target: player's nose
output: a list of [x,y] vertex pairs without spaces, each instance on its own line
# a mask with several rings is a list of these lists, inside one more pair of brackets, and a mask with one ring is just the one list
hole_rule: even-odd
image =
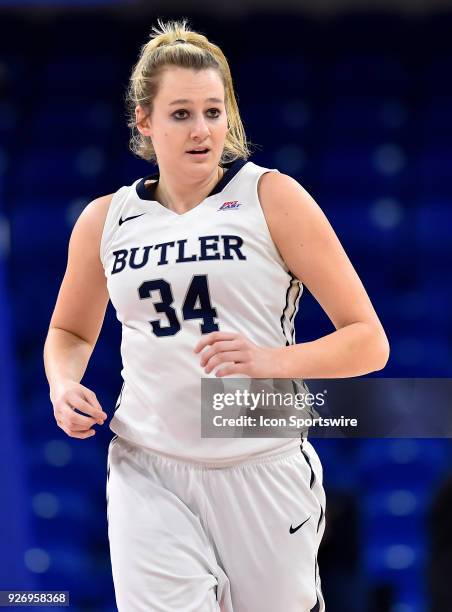
[[195,121],[193,125],[191,133],[191,137],[195,140],[201,140],[207,137],[210,133],[209,127],[205,118],[201,115],[196,117]]

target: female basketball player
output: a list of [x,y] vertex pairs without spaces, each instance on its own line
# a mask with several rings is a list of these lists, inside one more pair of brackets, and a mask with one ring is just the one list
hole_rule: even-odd
[[[350,377],[382,369],[388,358],[388,340],[359,279],[319,206],[294,179],[247,161],[249,155],[227,61],[219,48],[181,23],[158,24],[133,71],[129,90],[133,150],[146,160],[156,160],[159,172],[91,202],[79,217],[70,239],[68,264],[51,321],[45,348],[45,363],[56,422],[67,435],[82,439],[95,435],[93,425],[107,419],[93,391],[80,384],[100,331],[109,297],[122,324],[123,385],[110,427],[116,434],[109,447],[107,492],[110,548],[117,605],[120,611],[179,612],[294,612],[324,610],[317,565],[317,551],[324,529],[325,502],[320,461],[307,439],[204,439],[200,438],[200,379],[204,376],[307,378]],[[310,289],[337,329],[319,340],[296,345],[293,341],[293,322],[302,282]]]

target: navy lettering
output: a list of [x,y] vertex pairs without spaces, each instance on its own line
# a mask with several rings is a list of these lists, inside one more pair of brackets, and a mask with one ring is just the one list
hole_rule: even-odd
[[172,242],[168,242],[155,245],[154,248],[155,249],[161,248],[161,254],[160,259],[157,265],[164,265],[168,264],[167,255],[167,247],[169,246],[173,246],[175,245],[174,241],[170,241]]
[[[246,260],[247,258],[243,252],[244,241],[240,236],[232,235],[210,235],[198,237],[198,241],[191,246],[197,247],[198,251],[190,254],[189,239],[183,239],[177,240],[177,251],[175,240],[154,245],[140,246],[113,251],[114,260],[111,275],[116,274],[123,271],[127,266],[132,269],[140,269],[146,266],[160,266],[169,264],[199,261],[222,260]],[[152,251],[156,252],[155,256]]]
[[196,261],[198,257],[194,254],[190,256],[192,257],[186,257],[185,254],[185,246],[187,242],[187,238],[182,240],[178,240],[177,242],[179,247],[179,253],[178,258],[175,260],[177,264],[178,263]]
[[180,331],[181,327],[178,320],[176,312],[172,306],[174,300],[171,289],[171,285],[163,279],[155,279],[157,280],[144,281],[138,289],[140,299],[145,299],[152,298],[152,293],[157,290],[160,294],[160,302],[153,302],[156,312],[165,314],[168,321],[168,325],[162,327],[161,320],[157,320],[149,321],[152,327],[154,334],[159,337],[166,336],[170,336],[174,335]]
[[243,244],[243,239],[238,236],[228,235],[223,235],[224,249],[224,255],[223,259],[233,260],[233,256],[231,255],[231,251],[234,251],[236,254],[238,259],[243,260],[247,260],[246,256],[241,253],[240,248]]
[[129,252],[125,249],[120,249],[122,250],[114,251],[113,254],[115,258],[112,270],[112,274],[115,274],[122,271],[126,266],[126,258]]
[[[218,253],[218,244],[219,236],[212,235],[214,236],[206,236],[198,237],[201,245],[201,253],[198,261],[213,260],[217,260],[221,258],[220,253]],[[216,254],[208,255],[208,250],[215,251]],[[208,241],[214,241],[213,244],[209,244]]]
[[130,249],[130,255],[129,264],[132,269],[138,269],[146,265],[148,261],[149,257],[149,252],[153,245],[143,247],[143,254],[141,262],[136,263],[135,260],[136,253],[140,250],[140,247],[135,247]]

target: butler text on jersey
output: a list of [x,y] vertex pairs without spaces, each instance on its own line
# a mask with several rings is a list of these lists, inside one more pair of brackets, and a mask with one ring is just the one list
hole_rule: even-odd
[[165,242],[154,245],[150,245],[113,251],[114,259],[111,275],[116,274],[122,271],[127,267],[134,269],[138,269],[147,265],[150,257],[158,259],[157,266],[166,265],[170,263],[182,263],[198,261],[221,260],[243,260],[247,259],[242,251],[243,239],[235,235],[210,235],[198,237],[198,241],[188,247],[187,239]]

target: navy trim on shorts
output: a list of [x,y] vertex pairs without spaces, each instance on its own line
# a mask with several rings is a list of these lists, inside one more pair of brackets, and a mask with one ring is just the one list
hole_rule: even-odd
[[319,600],[317,595],[317,600],[315,605],[314,606],[309,612],[320,612],[320,605]]
[[317,533],[319,532],[320,526],[324,517],[324,510],[322,506],[320,506],[321,510],[320,516],[318,522],[317,529]]
[[[315,566],[314,571],[315,579],[316,599],[317,597],[316,603],[312,609],[308,612],[324,612],[325,609],[324,600],[321,588],[318,588],[317,582],[318,574],[318,569],[317,554],[315,557]],[[303,448],[303,443],[304,439],[302,439],[300,446],[301,453],[310,467],[311,472],[310,485],[311,490],[316,481],[316,477],[310,461],[309,457]],[[318,533],[323,520],[325,515],[323,507],[320,503],[320,514],[317,526],[317,533]],[[321,598],[319,601],[319,594]]]
[[[107,472],[107,484],[109,479],[110,473],[110,464],[108,461]],[[110,440],[109,447],[118,437],[118,435],[114,435],[112,439]],[[107,498],[107,504],[108,502],[108,496]]]
[[304,457],[311,471],[310,482],[310,488],[312,489],[315,483],[316,479],[314,471],[311,464],[310,459],[306,452],[303,450],[303,446],[304,445],[300,444],[300,449],[301,453]]
[[[106,487],[105,491],[106,499],[106,505],[107,523],[108,521],[109,498],[108,495],[108,486],[110,475],[110,461],[108,456],[107,472]],[[109,446],[109,450],[113,442],[115,442],[117,438],[118,440],[118,436],[116,433],[110,441]]]
[[125,382],[125,380],[122,385],[120,393],[114,410],[114,414],[117,411],[121,404],[123,391],[124,390]]

